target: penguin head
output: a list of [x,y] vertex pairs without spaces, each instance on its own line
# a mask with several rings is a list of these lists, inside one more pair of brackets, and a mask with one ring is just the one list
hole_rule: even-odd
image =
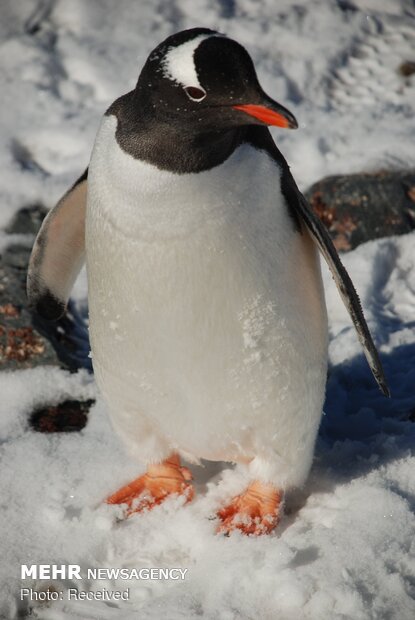
[[286,109],[267,95],[260,86],[252,60],[244,47],[235,41],[215,31],[202,28],[196,28],[180,32],[167,38],[151,53],[140,75],[136,88],[136,105],[141,108],[141,112],[157,120],[178,125],[181,130],[198,131],[212,131],[247,125],[271,125],[289,128],[298,128],[296,118]]

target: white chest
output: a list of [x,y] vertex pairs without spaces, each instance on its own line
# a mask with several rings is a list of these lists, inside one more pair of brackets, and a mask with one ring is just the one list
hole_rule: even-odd
[[[180,175],[158,170],[125,154],[114,140],[115,117],[106,117],[100,130],[90,165],[86,236],[91,338],[95,369],[108,400],[127,409],[135,407],[158,420],[173,434],[179,420],[189,419],[197,410],[204,420],[203,435],[214,433],[219,419],[238,413],[238,426],[245,420],[247,429],[253,412],[258,416],[272,416],[278,402],[286,401],[291,417],[303,390],[305,399],[316,376],[319,384],[318,402],[320,407],[327,342],[327,327],[318,258],[313,245],[307,236],[296,231],[279,188],[279,170],[268,155],[249,146],[241,146],[222,166],[203,173]],[[198,444],[194,424],[189,444]],[[316,365],[309,373],[304,383],[304,369]]]

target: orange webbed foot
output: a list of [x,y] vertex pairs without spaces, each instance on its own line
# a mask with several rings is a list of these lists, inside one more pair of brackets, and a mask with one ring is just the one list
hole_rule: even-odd
[[239,495],[234,497],[229,504],[217,512],[217,515],[221,521],[217,529],[217,533],[228,535],[233,531],[237,529],[245,534],[257,536],[270,533],[278,524],[281,516],[283,499],[283,492],[279,490],[272,485],[255,481],[250,484],[246,491]]
[[161,503],[170,496],[175,494],[184,496],[187,503],[193,499],[194,493],[193,487],[191,483],[192,477],[190,470],[180,465],[180,460],[177,455],[173,455],[161,463],[149,466],[146,473],[123,487],[106,499],[106,504],[126,504],[125,516],[128,517],[134,513],[149,510]]

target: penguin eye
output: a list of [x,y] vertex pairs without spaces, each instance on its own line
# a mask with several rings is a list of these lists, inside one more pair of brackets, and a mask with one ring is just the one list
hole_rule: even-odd
[[187,95],[192,101],[199,102],[203,100],[206,96],[207,92],[203,89],[198,87],[193,87],[189,86],[191,87],[185,87],[184,89]]

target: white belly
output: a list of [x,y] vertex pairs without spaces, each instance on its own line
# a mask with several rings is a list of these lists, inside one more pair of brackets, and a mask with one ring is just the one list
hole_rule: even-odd
[[[96,377],[109,404],[114,423],[138,457],[148,458],[148,433],[167,442],[169,446],[195,458],[248,461],[258,455],[274,453],[283,460],[290,451],[309,455],[312,450],[323,403],[327,358],[327,321],[318,258],[308,234],[295,231],[279,189],[278,169],[267,154],[242,145],[223,166],[200,174],[177,175],[158,170],[123,153],[114,140],[115,117],[106,117],[100,129],[90,166],[86,234],[91,343]],[[146,435],[146,448],[141,436]]]

